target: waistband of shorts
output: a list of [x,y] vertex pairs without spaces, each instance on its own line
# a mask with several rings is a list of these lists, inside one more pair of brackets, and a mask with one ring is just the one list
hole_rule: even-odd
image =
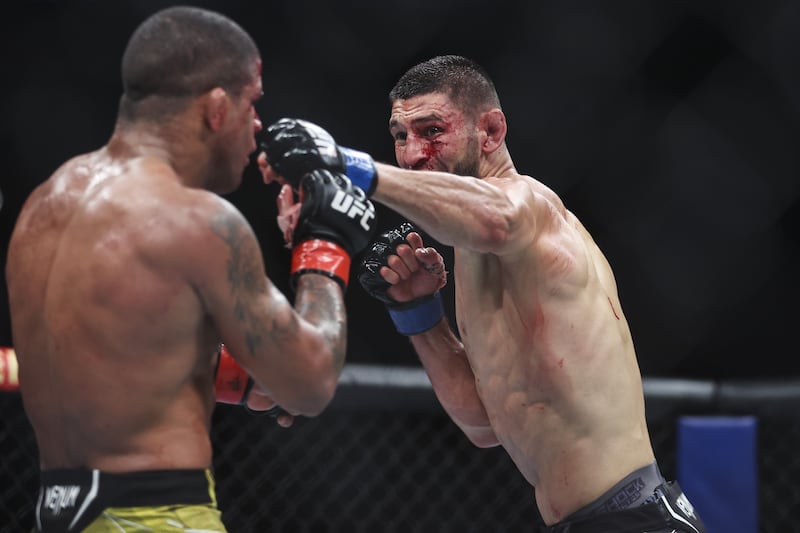
[[40,475],[42,490],[54,486],[79,486],[88,487],[91,493],[97,494],[106,507],[128,507],[205,504],[216,504],[214,476],[210,469],[172,469],[114,473],[82,468],[76,469],[52,469],[42,471]]
[[623,510],[632,507],[638,506],[656,500],[655,490],[665,482],[665,480],[655,461],[645,466],[633,471],[618,482],[614,486],[592,502],[586,505],[567,517],[565,521],[573,520],[615,511]]
[[572,520],[566,520],[550,526],[546,526],[541,530],[547,533],[612,533],[640,531],[662,530],[666,527],[677,528],[682,531],[706,532],[704,526],[692,507],[688,504],[689,512],[686,511],[688,501],[681,507],[680,501],[686,498],[676,481],[662,483],[655,491],[655,499],[638,506],[631,507],[621,510],[592,515]]
[[660,503],[656,502],[619,511],[590,516],[580,519],[562,522],[542,529],[547,533],[607,533],[623,531],[645,531],[664,527],[665,519]]

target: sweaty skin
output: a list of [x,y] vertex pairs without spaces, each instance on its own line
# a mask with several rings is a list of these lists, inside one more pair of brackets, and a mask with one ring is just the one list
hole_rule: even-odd
[[160,469],[207,468],[211,465],[210,420],[214,405],[213,372],[214,355],[221,338],[258,385],[258,407],[267,408],[273,400],[293,414],[317,415],[332,398],[345,353],[346,325],[341,288],[326,276],[311,274],[300,277],[294,308],[265,275],[261,249],[245,218],[228,202],[213,192],[229,192],[238,187],[261,124],[252,104],[261,96],[260,62],[254,66],[254,82],[235,98],[218,89],[195,98],[177,119],[147,124],[119,122],[107,146],[68,161],[30,195],[20,215],[10,243],[6,273],[24,405],[36,434],[42,469],[84,467],[113,472]]
[[[379,180],[373,198],[412,220],[440,242],[454,246],[454,271],[458,340],[444,319],[432,330],[410,338],[446,411],[477,446],[503,445],[526,479],[535,487],[537,504],[546,523],[552,525],[600,496],[631,471],[655,461],[644,417],[642,384],[630,331],[618,298],[616,282],[608,262],[582,224],[543,183],[516,171],[505,144],[506,121],[500,109],[488,110],[472,123],[443,93],[431,93],[393,102],[390,125],[399,167],[376,163]],[[410,300],[408,283],[435,288],[434,275],[419,266],[437,261],[417,233],[410,236],[408,247],[381,274],[393,285],[388,294],[401,301]]]

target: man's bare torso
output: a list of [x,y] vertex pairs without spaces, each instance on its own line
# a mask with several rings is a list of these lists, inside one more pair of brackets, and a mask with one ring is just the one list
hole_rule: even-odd
[[11,241],[7,271],[15,344],[20,360],[20,379],[26,409],[38,438],[42,468],[92,467],[110,471],[176,468],[203,468],[210,465],[209,421],[213,402],[211,356],[215,342],[200,301],[187,279],[180,260],[179,245],[191,246],[183,228],[190,222],[188,200],[201,192],[189,192],[166,165],[154,159],[112,160],[105,149],[70,161],[32,195],[23,210]]
[[645,425],[641,379],[628,326],[619,304],[615,281],[605,258],[577,219],[565,209],[543,185],[531,180],[539,202],[549,211],[531,243],[521,251],[503,257],[455,249],[456,306],[459,330],[476,378],[478,389],[496,435],[526,478],[536,487],[537,502],[546,523],[554,523],[600,496],[631,471],[655,460]]

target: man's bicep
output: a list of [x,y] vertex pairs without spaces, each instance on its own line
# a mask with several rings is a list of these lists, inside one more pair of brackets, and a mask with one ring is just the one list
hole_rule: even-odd
[[239,356],[254,356],[264,349],[264,344],[270,341],[276,326],[272,321],[285,321],[291,313],[290,304],[266,277],[261,249],[254,233],[242,215],[233,209],[226,209],[215,214],[208,222],[208,231],[212,242],[213,256],[202,266],[204,282],[200,286],[207,313],[213,318],[225,343]]
[[492,181],[486,180],[501,189],[507,198],[509,207],[507,211],[508,230],[504,235],[505,239],[497,243],[492,253],[499,255],[513,254],[528,248],[530,244],[547,225],[548,218],[552,216],[550,207],[544,197],[532,190],[527,181],[523,180],[517,180],[509,182],[499,181]]

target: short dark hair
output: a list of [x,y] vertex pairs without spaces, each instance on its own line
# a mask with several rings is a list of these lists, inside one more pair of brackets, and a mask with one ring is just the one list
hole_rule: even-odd
[[143,22],[134,32],[129,40],[122,59],[123,104],[121,111],[133,112],[137,103],[149,97],[162,97],[167,99],[180,100],[202,94],[219,86],[237,97],[245,85],[253,81],[253,65],[260,53],[249,34],[233,21],[219,13],[195,7],[177,6],[158,11]]
[[436,92],[446,93],[463,111],[483,111],[492,107],[500,107],[499,99],[493,82],[485,69],[474,61],[465,57],[456,55],[440,55],[415,65],[403,74],[389,93],[390,102]]

